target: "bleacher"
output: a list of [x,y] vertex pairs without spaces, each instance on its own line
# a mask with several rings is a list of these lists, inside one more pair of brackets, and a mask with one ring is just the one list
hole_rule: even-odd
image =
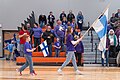
[[[66,52],[60,52],[59,57],[55,57],[55,50],[53,46],[52,48],[52,57],[44,57],[42,52],[32,52],[32,56],[33,62],[35,65],[43,64],[46,65],[57,65],[61,64],[65,61],[66,57]],[[16,60],[16,64],[19,65],[20,65],[26,62],[25,58],[23,57],[17,57]],[[34,39],[32,36],[32,45],[34,43]],[[46,30],[45,27],[41,30],[44,32]],[[41,44],[44,40],[43,37],[42,39],[41,37]],[[56,40],[56,38],[54,38],[54,43]],[[50,63],[51,64],[49,64],[49,63]]]

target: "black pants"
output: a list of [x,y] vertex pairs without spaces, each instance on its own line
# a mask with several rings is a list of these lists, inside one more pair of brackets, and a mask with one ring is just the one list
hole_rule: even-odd
[[[41,41],[41,38],[35,38],[34,36],[34,48],[35,48],[40,45]],[[38,51],[41,51],[40,47],[38,47]],[[36,53],[36,50],[35,51]]]
[[54,28],[54,24],[53,26],[54,23],[53,22],[49,22],[49,26],[50,25],[53,30]]
[[78,30],[79,28],[82,32],[83,24],[84,23],[78,23]]
[[75,52],[76,61],[77,60],[78,60],[77,64],[78,66],[82,66],[81,57],[82,59],[82,53]]
[[109,57],[111,57],[116,58],[117,54],[116,56],[116,47],[114,46],[110,46],[109,51]]

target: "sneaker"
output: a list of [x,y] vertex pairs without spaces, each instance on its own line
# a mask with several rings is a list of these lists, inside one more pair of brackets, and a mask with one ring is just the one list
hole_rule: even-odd
[[35,76],[35,74],[34,73],[30,73],[31,76]]
[[76,75],[82,75],[80,71],[78,70],[76,70]]
[[37,75],[34,70],[33,71],[34,75]]
[[21,74],[18,75],[22,76],[22,72],[21,72],[17,69],[15,70]]
[[61,69],[57,69],[59,70],[57,71],[61,76],[63,74]]

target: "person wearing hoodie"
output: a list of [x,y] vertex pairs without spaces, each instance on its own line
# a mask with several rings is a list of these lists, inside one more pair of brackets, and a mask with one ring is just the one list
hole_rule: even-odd
[[115,34],[113,29],[110,29],[109,33],[108,34],[108,38],[110,42],[109,49],[109,53],[110,57],[115,57],[116,55],[116,48],[118,44],[116,35]]

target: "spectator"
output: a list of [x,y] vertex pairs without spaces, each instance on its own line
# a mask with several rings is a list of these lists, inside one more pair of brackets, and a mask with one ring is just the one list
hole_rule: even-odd
[[[82,41],[81,41],[76,45],[75,50],[76,50],[75,54],[77,61],[78,59],[77,65],[79,66],[83,66],[82,61],[81,63],[82,55],[84,52],[84,47]],[[81,33],[80,35],[75,37],[75,40],[79,39],[80,36],[81,38]]]
[[115,17],[120,18],[120,9],[118,9],[117,14],[116,12]]
[[61,47],[60,42],[58,37],[57,40],[54,45],[55,49],[55,53],[56,53],[55,57],[59,57],[60,49]]
[[63,17],[62,24],[65,30],[66,28],[67,30],[67,21],[66,17]]
[[47,21],[46,16],[41,14],[39,17],[39,24],[42,29],[47,23]]
[[73,33],[73,36],[78,36],[82,33],[80,31],[79,33],[77,28],[76,28]]
[[118,40],[117,52],[119,52],[120,50],[120,27],[118,27],[115,32],[116,35]]
[[7,58],[5,59],[8,60],[14,60],[14,56],[13,56],[15,44],[14,45],[14,41],[11,41],[11,43],[7,45],[9,53]]
[[73,13],[72,14],[72,10],[70,10],[68,15],[67,16],[67,20],[71,22],[72,22],[73,19],[75,19],[75,17]]
[[75,19],[72,19],[71,25],[70,25],[75,31],[76,26]]
[[63,12],[60,14],[60,20],[63,21],[63,18],[66,17],[65,11],[61,11]]
[[82,31],[83,23],[83,19],[84,19],[83,15],[81,11],[80,10],[77,16],[77,20],[78,28],[79,29]]
[[116,55],[116,48],[118,43],[117,42],[117,38],[115,34],[113,29],[111,29],[108,34],[108,38],[110,42],[110,43],[109,47],[110,45],[109,49],[109,53],[110,57],[115,57]]
[[51,11],[48,17],[48,22],[53,30],[54,27],[54,22],[55,18],[52,12]]
[[57,38],[59,38],[62,49],[63,52],[65,48],[64,47],[64,43],[65,33],[65,29],[63,29],[62,25],[60,20],[57,20],[57,24],[54,30],[54,33]]
[[[110,42],[108,38],[108,37],[107,35],[106,44],[106,50],[104,56],[105,54],[106,61],[106,66],[108,66],[109,53],[109,47],[110,43],[108,42]],[[101,61],[102,59],[102,66],[104,66],[104,61],[105,59],[102,58]]]
[[53,56],[52,55],[52,44],[54,41],[54,35],[51,31],[51,26],[49,25],[47,25],[47,28],[45,32],[43,33],[42,38],[47,41],[48,48],[49,52],[49,57]]
[[[36,23],[34,23],[33,33],[35,34],[33,34],[34,38],[34,47],[37,47],[39,44],[40,46],[41,40],[42,30],[39,26],[38,28],[38,24]],[[40,51],[40,47],[39,48],[38,46],[38,51]],[[36,50],[35,49],[35,51],[36,51]]]
[[112,18],[111,16],[110,21],[113,25],[117,19],[116,18],[114,13],[112,13]]
[[26,28],[24,24],[21,24],[22,28],[19,32],[20,44],[20,56],[23,57],[24,55],[24,46],[25,40],[24,36],[29,35],[31,34],[27,31],[27,26]]

